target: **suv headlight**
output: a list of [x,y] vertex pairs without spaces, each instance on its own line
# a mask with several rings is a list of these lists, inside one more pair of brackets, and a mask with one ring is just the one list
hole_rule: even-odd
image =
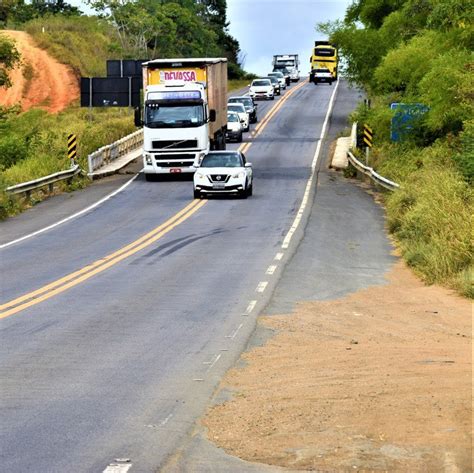
[[245,177],[245,173],[241,171],[242,172],[235,173],[237,174],[232,175],[232,178],[241,178]]

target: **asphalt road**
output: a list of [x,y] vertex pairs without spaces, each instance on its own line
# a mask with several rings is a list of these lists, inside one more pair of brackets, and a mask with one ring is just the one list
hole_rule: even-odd
[[[1,292],[2,304],[29,293],[28,297],[2,309],[0,361],[1,395],[1,471],[99,472],[119,458],[129,458],[134,473],[158,471],[187,439],[196,419],[202,414],[221,376],[237,359],[254,330],[256,315],[269,302],[272,291],[301,239],[316,187],[316,180],[305,194],[323,124],[334,88],[301,83],[272,117],[253,139],[245,154],[255,167],[254,196],[246,200],[221,198],[192,202],[192,183],[184,181],[147,183],[140,174],[127,188],[88,213],[41,234],[0,250]],[[64,214],[53,201],[24,217],[0,224],[0,233],[8,235],[3,244],[51,223],[55,214]],[[286,238],[305,199],[309,203],[288,247]],[[325,241],[323,252],[331,251],[331,242],[336,240],[330,229],[319,237]],[[281,100],[259,104],[259,120]],[[355,101],[358,96],[340,80],[339,90]],[[85,190],[70,208],[93,200]],[[375,221],[381,221],[375,206],[367,206]],[[120,250],[148,233],[148,238],[124,250]],[[91,193],[106,194],[100,185],[92,188]],[[56,286],[47,287],[35,295],[30,293],[59,280]],[[106,181],[111,189],[123,181]],[[181,220],[172,219],[185,208]],[[345,206],[342,197],[337,205]]]

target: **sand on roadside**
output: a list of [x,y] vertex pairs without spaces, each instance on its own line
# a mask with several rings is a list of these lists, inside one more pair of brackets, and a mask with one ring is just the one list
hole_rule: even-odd
[[202,421],[208,432],[208,438],[228,453],[246,460],[302,470],[341,471],[395,471],[466,472],[472,469],[472,303],[443,288],[423,285],[402,262],[398,262],[387,276],[387,284],[368,288],[338,300],[299,303],[292,314],[259,318],[261,324],[275,330],[275,335],[263,346],[252,349],[242,356],[246,366],[230,370],[219,388],[234,392],[231,400],[212,407]]

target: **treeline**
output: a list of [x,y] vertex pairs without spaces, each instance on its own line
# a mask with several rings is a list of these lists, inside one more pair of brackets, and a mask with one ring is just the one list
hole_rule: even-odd
[[[103,49],[106,44],[107,58],[116,59],[150,59],[160,57],[226,57],[229,61],[229,79],[246,78],[240,63],[242,58],[238,41],[229,34],[228,27],[226,0],[137,0],[129,1],[105,0],[87,0],[88,5],[95,10],[96,15],[87,19],[79,9],[62,0],[57,0],[53,3],[37,0],[28,3],[24,0],[3,0],[0,6],[0,28],[9,28],[25,29],[33,33],[44,28],[46,33],[54,37],[43,39],[43,46],[49,47],[62,61],[66,57],[60,46],[69,47],[74,42],[70,32],[85,26],[87,34],[90,30],[103,33],[103,37],[98,46]],[[80,41],[91,42],[99,38],[80,35]],[[68,32],[70,37],[65,41],[61,32]],[[82,62],[79,57],[75,62]]]
[[[318,25],[319,31],[326,32],[347,60],[345,73],[350,80],[365,90],[371,102],[370,110],[362,104],[352,117],[360,123],[367,123],[375,130],[374,147],[370,164],[383,174],[401,183],[401,189],[386,198],[389,228],[396,237],[403,255],[408,263],[428,282],[439,282],[456,288],[466,295],[473,297],[473,256],[472,233],[474,166],[474,83],[473,79],[474,63],[473,51],[474,35],[472,6],[463,0],[355,0],[347,10],[344,20]],[[413,128],[398,142],[391,142],[391,122],[395,112],[390,109],[390,103],[419,104],[428,110],[413,122]]]

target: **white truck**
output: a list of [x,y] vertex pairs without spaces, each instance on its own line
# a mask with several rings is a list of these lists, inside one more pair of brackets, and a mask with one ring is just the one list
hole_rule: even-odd
[[144,133],[143,152],[144,172],[147,180],[152,180],[157,174],[194,173],[197,165],[205,154],[211,150],[222,150],[226,148],[227,112],[227,58],[197,58],[195,59],[157,59],[143,63],[144,109],[135,110],[135,126],[143,126]]
[[281,69],[287,69],[290,74],[291,81],[295,82],[299,81],[300,77],[299,66],[300,62],[297,54],[287,54],[285,55],[274,55],[272,63],[273,71],[277,71]]

